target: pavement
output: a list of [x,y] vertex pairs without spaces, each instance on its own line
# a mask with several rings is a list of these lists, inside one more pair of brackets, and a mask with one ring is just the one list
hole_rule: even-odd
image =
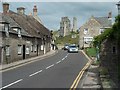
[[[58,51],[56,50],[51,50],[51,51],[46,53],[46,54],[34,57],[22,60],[14,62],[13,63],[0,65],[0,71],[2,71],[13,68],[19,67],[26,64],[31,63],[36,61],[41,60],[45,58],[47,58],[51,56],[56,54]],[[39,58],[39,59],[38,60],[38,58]]]
[[99,65],[97,65],[91,64],[95,61],[93,60],[86,55],[84,51],[82,51],[84,54],[91,62],[89,65],[89,66],[85,71],[84,75],[81,81],[81,83],[80,81],[77,88],[83,88],[96,89],[101,89],[102,87],[101,78],[100,80],[99,73]]
[[90,66],[87,71],[86,77],[84,79],[82,84],[82,88],[89,88],[94,89],[92,88],[97,89],[98,89],[102,88],[101,83],[99,76],[99,74],[98,70],[99,66],[90,65]]
[[[110,79],[109,75],[100,75],[99,68],[100,70],[100,66],[98,65],[93,64],[96,60],[95,59],[91,59],[91,60],[93,61],[88,68],[85,73],[83,77],[81,82],[79,82],[78,88],[81,88],[88,89],[86,88],[98,90],[98,89],[102,90],[100,89],[110,89],[111,90],[118,89],[118,87],[116,87],[115,83]],[[88,56],[84,55],[89,58],[89,61],[90,59],[90,58]]]

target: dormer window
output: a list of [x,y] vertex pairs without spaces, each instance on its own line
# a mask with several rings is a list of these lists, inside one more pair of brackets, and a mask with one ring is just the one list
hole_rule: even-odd
[[100,34],[104,32],[104,29],[100,28],[99,33]]
[[18,37],[21,37],[21,31],[22,30],[18,29]]
[[84,30],[84,34],[87,34],[88,32],[88,28],[85,28]]
[[21,29],[17,27],[15,28],[14,26],[13,30],[18,33],[18,36],[20,39],[21,35]]

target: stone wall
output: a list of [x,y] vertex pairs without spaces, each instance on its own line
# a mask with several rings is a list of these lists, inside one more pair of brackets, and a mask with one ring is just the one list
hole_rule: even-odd
[[120,45],[119,45],[117,40],[111,39],[107,39],[101,44],[101,48],[100,55],[101,65],[102,67],[106,67],[108,69],[110,76],[110,77],[116,84],[118,87],[118,65],[120,62],[120,48],[119,47]]

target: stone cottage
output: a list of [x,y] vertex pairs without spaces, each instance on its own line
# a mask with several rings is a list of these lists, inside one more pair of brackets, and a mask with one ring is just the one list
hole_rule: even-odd
[[80,27],[79,38],[79,44],[80,48],[85,48],[90,47],[91,43],[92,42],[94,37],[100,34],[106,29],[111,27],[112,25],[112,15],[111,14],[113,13],[109,12],[108,17],[97,17],[91,16],[87,22]]
[[3,13],[0,13],[0,17],[3,17],[0,20],[0,41],[1,39],[0,47],[0,51],[1,61],[0,63],[10,63],[16,61],[21,60],[32,57],[44,54],[47,52],[49,52],[51,47],[51,32],[37,20],[34,16],[30,15],[26,15],[25,13],[25,9],[26,8],[22,7],[17,8],[17,13],[10,10],[9,9],[9,5],[8,3],[4,3],[3,6]]

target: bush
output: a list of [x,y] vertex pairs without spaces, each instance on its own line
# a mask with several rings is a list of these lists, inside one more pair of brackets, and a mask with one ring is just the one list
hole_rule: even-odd
[[101,62],[97,60],[96,60],[91,64],[94,65],[100,65]]
[[99,71],[101,75],[108,75],[108,73],[109,73],[107,68],[103,67],[101,67]]

